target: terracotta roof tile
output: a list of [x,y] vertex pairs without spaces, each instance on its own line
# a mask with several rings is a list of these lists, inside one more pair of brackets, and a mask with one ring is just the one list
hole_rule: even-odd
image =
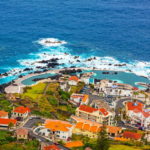
[[48,145],[50,146],[46,146],[45,145],[44,150],[61,150],[58,146],[54,145]]
[[123,133],[123,137],[126,138],[137,140],[141,139],[142,135],[141,134],[128,131],[126,131]]
[[20,106],[18,107],[17,107],[12,111],[14,112],[23,114],[31,111],[30,110],[28,107]]
[[9,125],[11,123],[16,124],[17,122],[18,121],[14,119],[10,119],[0,118],[0,124],[7,125]]
[[21,129],[17,129],[16,132],[17,135],[28,135],[28,130],[24,128],[19,128]]
[[119,141],[124,141],[122,142],[129,141],[127,138],[120,137],[115,137],[114,140]]
[[109,114],[107,110],[104,108],[100,108],[99,111],[105,116],[107,116]]
[[85,94],[82,100],[82,102],[86,102],[88,99],[89,97],[90,96]]
[[68,79],[71,80],[78,81],[80,79],[76,76],[72,76]]
[[66,132],[69,131],[69,127],[70,129],[73,125],[68,122],[59,120],[46,120],[45,124],[45,128],[47,128],[53,131],[62,131]]
[[90,124],[84,124],[82,129],[88,131],[90,131]]
[[70,142],[67,142],[65,145],[65,147],[70,148],[78,147],[82,147],[84,144],[83,145],[82,141],[74,141]]
[[8,112],[6,112],[2,110],[0,112],[0,117],[4,117],[8,116]]
[[83,128],[83,124],[85,123],[82,122],[78,122],[75,127],[81,129]]
[[98,110],[98,109],[93,108],[89,106],[84,105],[80,105],[79,110],[84,111],[91,113]]
[[127,102],[127,106],[128,110],[136,110],[134,109],[141,111],[142,111],[143,107],[143,104],[139,102],[134,102],[136,103],[132,102]]

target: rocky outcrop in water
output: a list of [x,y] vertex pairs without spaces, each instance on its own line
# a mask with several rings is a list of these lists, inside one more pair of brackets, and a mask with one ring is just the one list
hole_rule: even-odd
[[80,69],[74,69],[70,70],[72,69],[68,70],[67,69],[65,70],[60,71],[60,73],[64,74],[68,74],[79,73],[83,71]]

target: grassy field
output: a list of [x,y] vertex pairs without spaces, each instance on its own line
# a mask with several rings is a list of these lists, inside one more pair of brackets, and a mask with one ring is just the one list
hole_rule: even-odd
[[146,150],[150,149],[150,147],[146,146],[141,148],[140,147],[136,147],[123,145],[110,145],[112,146],[108,149],[111,150],[142,150],[146,149]]
[[23,143],[13,142],[1,145],[0,146],[0,150],[38,150],[39,144],[37,141],[27,141]]
[[70,114],[75,112],[75,108],[70,104],[68,102],[69,96],[70,98],[70,93],[61,91],[59,87],[59,83],[39,83],[31,87],[28,87],[24,89],[24,93],[19,95],[19,97],[22,99],[15,104],[18,105],[24,105],[30,107],[32,111],[32,113],[38,115],[50,118],[59,119],[65,120],[69,118]]

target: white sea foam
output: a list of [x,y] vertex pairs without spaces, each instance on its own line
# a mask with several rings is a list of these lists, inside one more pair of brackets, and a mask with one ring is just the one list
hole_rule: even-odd
[[79,56],[80,57],[77,57],[73,55],[67,53],[67,54],[63,52],[56,52],[55,50],[55,54],[50,52],[44,53],[40,53],[38,54],[39,58],[36,60],[25,60],[21,63],[27,66],[29,65],[30,67],[35,66],[43,66],[46,64],[38,63],[41,59],[42,60],[58,59],[58,63],[61,64],[59,67],[69,67],[74,66],[78,67],[95,68],[105,70],[110,70],[123,71],[130,72],[130,71],[138,75],[148,77],[150,76],[150,63],[148,62],[141,62],[135,61],[131,63],[120,62],[120,61],[112,57],[96,57],[86,58],[86,59]]
[[54,38],[43,38],[41,39],[40,39],[37,41],[38,43],[39,44],[46,47],[54,47],[66,44],[68,43],[66,41],[62,41],[58,39]]
[[[128,63],[124,62],[122,62],[114,58],[109,56],[103,57],[98,57],[92,56],[89,58],[82,57],[82,55],[80,56],[76,56],[71,54],[71,50],[67,48],[63,45],[61,44],[66,44],[66,42],[64,41],[59,42],[61,43],[56,43],[61,40],[50,38],[46,38],[46,39],[42,39],[38,40],[38,43],[45,47],[39,50],[41,51],[35,54],[32,53],[34,59],[25,59],[19,60],[19,62],[22,67],[22,68],[32,68],[34,72],[35,71],[39,69],[36,68],[45,67],[48,65],[45,63],[40,62],[43,60],[59,59],[56,61],[61,65],[57,66],[59,68],[70,67],[74,66],[77,67],[86,68],[90,68],[88,69],[94,68],[102,70],[112,70],[119,71],[132,72],[140,76],[142,76],[150,78],[150,62],[138,61],[133,61]],[[21,72],[23,72],[23,70],[24,69],[20,70],[17,69],[9,71],[9,74],[14,75],[18,74]],[[45,43],[46,40],[48,40],[52,42],[50,43]]]

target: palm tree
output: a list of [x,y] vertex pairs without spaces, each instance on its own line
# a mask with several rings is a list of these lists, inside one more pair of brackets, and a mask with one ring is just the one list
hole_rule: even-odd
[[139,92],[133,92],[133,94],[135,97],[136,99],[138,94],[139,96]]

